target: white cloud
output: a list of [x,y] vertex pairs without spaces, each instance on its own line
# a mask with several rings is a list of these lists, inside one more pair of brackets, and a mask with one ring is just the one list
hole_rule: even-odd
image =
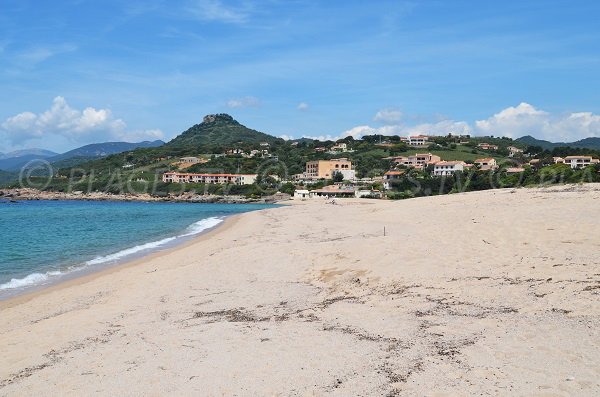
[[449,133],[458,134],[471,134],[473,129],[465,122],[459,122],[451,120],[444,120],[436,123],[425,123],[412,126],[406,126],[401,124],[397,125],[386,125],[379,127],[372,127],[368,125],[363,125],[357,126],[343,132],[337,136],[328,135],[312,136],[303,136],[307,138],[322,140],[330,140],[334,141],[340,139],[351,136],[356,140],[368,135],[382,135],[386,136],[395,135],[404,136],[418,134],[445,135]]
[[259,99],[255,97],[250,96],[246,96],[246,97],[230,99],[227,103],[228,108],[242,108],[255,107],[259,107],[261,103]]
[[403,113],[399,109],[393,108],[386,108],[377,112],[374,117],[374,121],[378,121],[387,124],[396,124],[401,121],[403,117]]
[[306,103],[304,102],[302,102],[297,105],[297,109],[301,111],[307,111],[309,109],[309,105]]
[[123,120],[114,118],[110,109],[96,109],[89,106],[82,111],[70,107],[63,97],[57,96],[53,101],[51,108],[39,114],[24,112],[8,118],[0,126],[13,144],[22,144],[26,141],[44,139],[53,136],[61,136],[73,142],[91,142],[97,140],[123,140],[127,141],[149,139],[159,139],[163,137],[163,133],[159,130],[128,131],[126,124]]
[[473,126],[469,122],[445,119],[435,122],[406,125],[401,122],[404,118],[402,112],[396,109],[383,109],[375,115],[374,120],[384,122],[384,127],[372,127],[368,125],[362,125],[354,127],[337,136],[311,137],[315,139],[322,138],[334,140],[348,136],[352,136],[357,139],[363,136],[376,134],[385,135],[399,135],[404,136],[416,134],[445,135],[449,133],[460,134],[506,136],[515,138],[527,135],[531,135],[537,138],[556,142],[561,141],[571,142],[587,137],[600,136],[600,116],[589,112],[579,112],[563,114],[554,114],[538,109],[527,103],[522,103],[515,107],[509,107],[504,109],[485,120],[476,120]]
[[524,102],[515,107],[509,107],[484,120],[479,120],[475,122],[477,134],[516,137],[531,135],[537,138],[553,141],[575,141],[587,137],[600,136],[600,116],[589,112],[581,112],[562,114],[554,114],[538,109],[531,105]]
[[472,134],[474,129],[465,121],[443,120],[435,123],[425,123],[410,127],[406,127],[403,131],[405,135],[412,134],[424,134],[426,133],[432,135],[446,135],[450,133],[455,135]]
[[250,10],[246,7],[244,8],[225,5],[219,0],[196,0],[187,7],[187,11],[193,16],[198,19],[206,21],[212,21],[226,23],[241,24],[247,22],[250,16]]

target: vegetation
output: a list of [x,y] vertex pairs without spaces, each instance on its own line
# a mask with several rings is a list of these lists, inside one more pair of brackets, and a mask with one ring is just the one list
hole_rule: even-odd
[[263,142],[272,143],[283,140],[261,132],[250,129],[240,124],[229,115],[225,114],[219,114],[206,116],[201,124],[195,125],[185,131],[167,144],[168,147],[219,145],[229,145],[239,143],[258,143]]
[[[98,191],[115,193],[130,192],[146,192],[160,196],[192,192],[212,194],[237,194],[253,197],[280,191],[293,194],[295,187],[290,181],[293,175],[303,173],[307,161],[346,157],[352,161],[358,178],[380,177],[389,170],[394,168],[393,157],[428,152],[447,160],[458,160],[470,163],[480,157],[494,157],[501,166],[497,171],[483,172],[476,168],[450,177],[432,177],[430,167],[424,170],[408,169],[402,177],[390,182],[389,198],[400,199],[429,195],[537,184],[599,181],[598,165],[581,170],[572,170],[567,166],[554,164],[553,157],[580,154],[585,154],[600,158],[600,152],[594,150],[561,147],[547,150],[508,138],[486,137],[467,138],[451,136],[434,137],[430,147],[410,148],[397,136],[366,136],[359,140],[349,137],[336,141],[321,142],[309,139],[286,141],[245,127],[226,114],[206,116],[203,123],[194,126],[167,144],[156,147],[145,147],[89,161],[79,158],[61,161],[50,170],[42,168],[26,173],[23,185],[48,190],[69,192],[76,191]],[[257,184],[240,186],[162,183],[163,172],[180,169],[179,159],[185,156],[195,156],[209,161],[185,168],[184,172],[258,174]],[[525,173],[507,174],[505,168],[528,163],[530,158],[523,155],[508,159],[508,146],[516,146],[541,160],[536,168],[526,167]],[[335,182],[342,183],[343,175],[335,174],[332,180],[324,180],[311,184],[309,188],[319,188]],[[21,186],[16,181],[17,173],[0,173],[0,183],[13,182],[12,186]],[[337,143],[346,143],[350,151],[331,153],[331,148]],[[478,144],[484,142],[497,145],[499,150],[488,151],[478,148]],[[364,187],[382,190],[382,185],[372,183]]]

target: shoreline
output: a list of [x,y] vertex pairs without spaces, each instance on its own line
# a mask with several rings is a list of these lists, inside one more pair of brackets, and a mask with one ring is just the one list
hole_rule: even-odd
[[77,285],[81,285],[107,275],[156,259],[172,254],[172,253],[208,239],[217,235],[232,227],[244,213],[241,213],[228,216],[220,223],[210,228],[187,240],[173,246],[161,250],[149,252],[139,257],[115,263],[109,264],[101,268],[95,269],[85,269],[82,274],[65,275],[64,278],[46,285],[38,285],[9,296],[0,300],[0,313],[5,309],[10,308],[47,294]]
[[600,257],[595,232],[600,214],[600,183],[590,186],[486,191],[397,201],[348,199],[335,206],[314,199],[272,209],[237,214],[212,230],[180,246],[0,304],[0,356],[0,395],[114,395],[123,390],[135,390],[137,394],[174,395],[442,395],[598,395],[600,391]]
[[189,203],[239,204],[249,204],[272,203],[279,201],[288,199],[290,195],[280,195],[268,196],[260,198],[248,198],[244,196],[234,195],[212,195],[196,194],[190,192],[175,196],[174,195],[162,197],[152,195],[147,193],[137,194],[126,193],[116,194],[101,192],[92,192],[88,193],[78,192],[71,192],[67,193],[63,192],[43,191],[30,188],[0,188],[0,199],[9,202],[46,200],[51,201],[63,200],[68,201],[72,200],[79,201],[107,201],[130,202],[166,202]]

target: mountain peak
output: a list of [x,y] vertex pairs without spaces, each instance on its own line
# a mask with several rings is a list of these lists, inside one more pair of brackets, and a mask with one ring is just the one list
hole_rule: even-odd
[[272,143],[280,139],[270,135],[248,128],[241,124],[228,114],[224,113],[218,114],[211,114],[204,116],[202,123],[193,126],[176,137],[167,144],[169,146],[178,146],[219,145],[232,145],[240,142],[251,143],[267,142]]
[[203,120],[203,124],[207,124],[214,123],[218,121],[220,121],[228,123],[235,123],[237,124],[236,120],[231,116],[228,114],[224,113],[221,113],[217,114],[211,114],[204,116]]

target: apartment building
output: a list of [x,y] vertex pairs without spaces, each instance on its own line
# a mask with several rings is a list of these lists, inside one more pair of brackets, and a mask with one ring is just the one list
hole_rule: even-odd
[[354,179],[354,173],[352,167],[352,162],[346,158],[340,158],[338,159],[310,161],[306,163],[305,172],[305,177],[315,179],[331,179],[335,171],[340,172],[344,175],[344,179]]
[[255,174],[207,174],[191,173],[169,172],[164,172],[162,180],[166,183],[190,183],[213,184],[225,184],[248,185],[255,183],[257,175]]

